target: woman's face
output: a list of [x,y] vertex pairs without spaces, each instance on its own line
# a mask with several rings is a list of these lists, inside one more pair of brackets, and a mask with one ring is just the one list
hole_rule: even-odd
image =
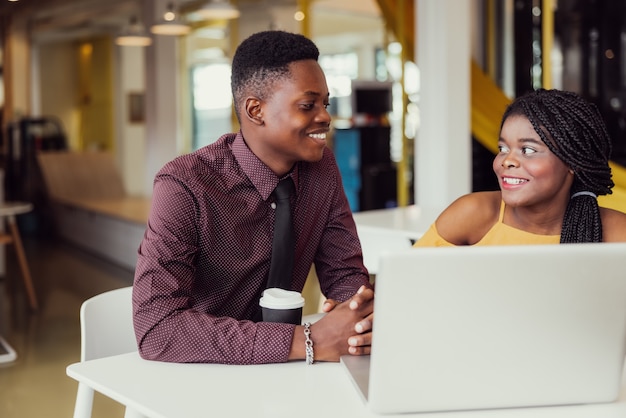
[[504,202],[509,206],[527,206],[539,204],[549,204],[554,201],[566,201],[569,197],[569,193],[574,177],[573,171],[561,160],[550,151],[534,129],[528,118],[522,115],[512,115],[505,120],[501,130],[499,142],[499,151],[493,162],[493,169],[498,179]]

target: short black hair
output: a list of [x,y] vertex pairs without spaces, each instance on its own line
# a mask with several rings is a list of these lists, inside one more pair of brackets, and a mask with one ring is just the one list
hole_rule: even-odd
[[573,92],[554,89],[538,89],[517,98],[509,105],[502,117],[501,128],[508,117],[516,115],[526,116],[546,146],[576,174],[570,193],[572,197],[566,210],[561,235],[561,242],[602,242],[602,228],[597,200],[592,196],[611,194],[614,186],[609,161],[612,149],[612,143],[602,116],[595,105]]
[[289,76],[289,64],[296,61],[307,60],[318,60],[319,51],[316,45],[309,39],[302,35],[279,30],[270,30],[256,33],[245,39],[237,48],[232,61],[231,88],[236,112],[239,118],[239,106],[246,92],[251,91],[260,98],[267,98],[271,93],[274,82],[283,78]]

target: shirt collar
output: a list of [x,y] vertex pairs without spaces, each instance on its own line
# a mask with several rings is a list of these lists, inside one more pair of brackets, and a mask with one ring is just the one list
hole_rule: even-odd
[[294,183],[296,193],[297,195],[300,163],[297,163],[292,171],[286,175],[280,178],[251,151],[245,141],[240,130],[236,136],[232,144],[232,154],[243,171],[250,180],[261,196],[263,200],[267,200],[277,185],[280,180],[290,175]]

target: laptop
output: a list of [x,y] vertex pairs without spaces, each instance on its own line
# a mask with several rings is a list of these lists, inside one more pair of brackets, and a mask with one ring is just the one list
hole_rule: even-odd
[[626,243],[582,244],[433,248],[416,248],[383,254],[375,281],[375,317],[371,356],[342,356],[341,361],[358,391],[371,410],[378,413],[405,413],[600,403],[616,401],[620,390],[626,342]]

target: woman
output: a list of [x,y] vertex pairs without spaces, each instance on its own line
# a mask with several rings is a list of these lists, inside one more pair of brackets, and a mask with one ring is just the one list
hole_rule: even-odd
[[500,131],[499,152],[493,161],[493,169],[498,179],[500,191],[477,192],[462,196],[445,209],[423,237],[416,243],[415,247],[428,246],[533,244],[626,241],[626,213],[598,206],[597,195],[610,194],[613,186],[609,164],[611,142],[604,123],[595,105],[570,92],[542,89],[519,97],[510,104],[503,115]]

